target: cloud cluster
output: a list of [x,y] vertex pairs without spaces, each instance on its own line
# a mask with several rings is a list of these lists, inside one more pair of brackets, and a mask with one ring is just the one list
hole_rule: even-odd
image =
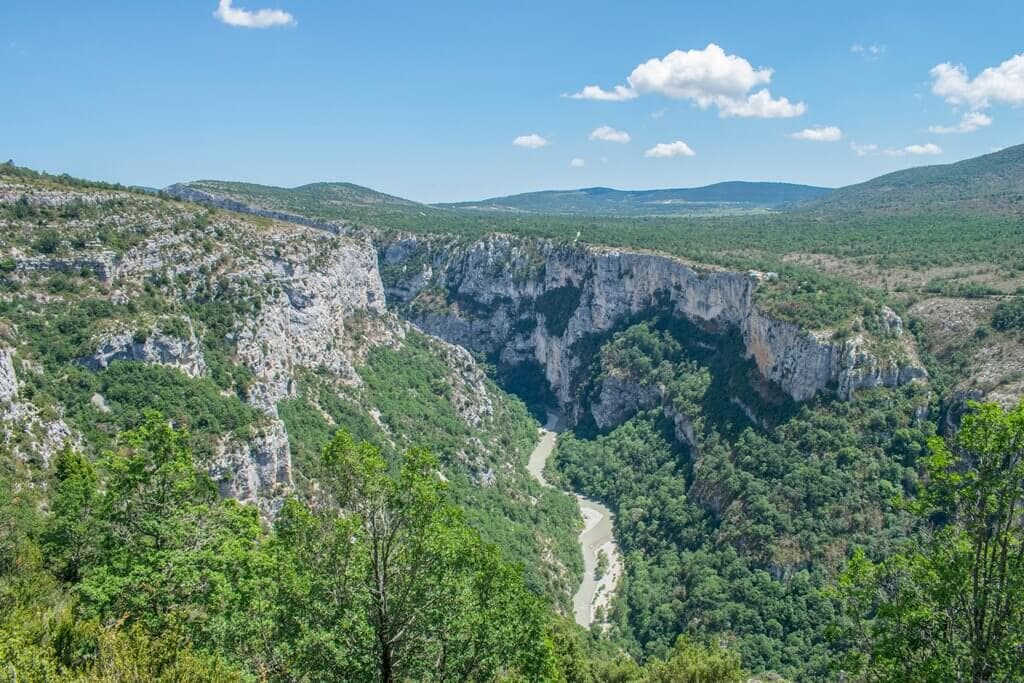
[[628,132],[617,130],[609,126],[602,126],[593,130],[589,137],[590,140],[597,140],[625,144],[630,142],[632,138]]
[[529,149],[539,149],[549,144],[549,141],[545,138],[535,133],[520,135],[513,140],[513,145]]
[[983,109],[994,103],[1024,104],[1024,52],[1008,59],[997,66],[987,68],[971,80],[965,66],[948,63],[940,64],[931,69],[932,82],[932,92],[954,105],[966,105],[974,109]]
[[679,140],[669,143],[660,143],[645,151],[644,156],[650,158],[669,158],[682,156],[691,157],[696,154],[684,141]]
[[583,168],[585,165],[585,160],[581,158],[573,158],[570,162],[570,166],[573,168]]
[[816,126],[811,128],[807,128],[797,132],[790,134],[791,139],[820,142],[830,142],[839,141],[842,137],[842,132],[840,128],[835,126]]
[[964,114],[959,123],[952,126],[933,125],[928,128],[929,132],[937,134],[945,134],[968,133],[975,131],[979,128],[991,125],[994,120],[987,115],[980,112],[969,112]]
[[691,100],[703,109],[715,106],[721,116],[772,118],[800,116],[807,110],[803,102],[791,102],[785,97],[774,99],[766,87],[751,93],[756,88],[770,83],[773,73],[771,68],[754,68],[745,58],[727,53],[718,45],[710,43],[703,50],[673,51],[662,58],[655,58],[637,66],[627,78],[628,85],[617,85],[608,91],[597,85],[589,85],[568,97],[576,99],[619,101],[633,99],[642,95],[653,94],[679,100]]
[[218,9],[213,13],[217,19],[230,26],[249,28],[268,28],[278,26],[292,26],[298,23],[292,15],[282,10],[272,9],[263,9],[252,11],[233,7],[232,0],[219,0]]

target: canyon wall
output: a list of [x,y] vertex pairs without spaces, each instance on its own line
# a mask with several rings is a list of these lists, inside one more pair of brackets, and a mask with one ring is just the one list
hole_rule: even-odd
[[864,334],[837,341],[830,332],[813,332],[774,318],[755,304],[754,292],[759,283],[775,276],[769,273],[700,269],[672,257],[582,245],[495,235],[471,243],[406,235],[381,246],[380,260],[390,304],[401,306],[405,314],[422,329],[449,341],[496,357],[504,365],[538,362],[563,409],[571,405],[580,369],[589,362],[587,341],[651,312],[669,312],[714,331],[739,331],[748,357],[753,358],[762,376],[798,401],[806,401],[830,387],[846,401],[857,389],[899,385],[925,377],[925,371],[914,359],[912,344],[904,339],[900,318],[886,309],[884,334],[896,341],[901,353],[880,359],[869,351],[870,341]]

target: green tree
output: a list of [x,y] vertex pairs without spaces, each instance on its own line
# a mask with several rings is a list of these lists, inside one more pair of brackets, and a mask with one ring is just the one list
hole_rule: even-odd
[[652,662],[646,669],[641,679],[646,683],[738,683],[745,679],[738,655],[718,646],[702,646],[680,637],[671,653],[665,660]]
[[56,576],[63,581],[73,583],[79,580],[82,568],[86,565],[93,551],[98,529],[95,516],[98,500],[96,472],[89,461],[80,453],[65,447],[58,455],[54,464],[54,491],[51,505],[52,511],[43,539],[43,549],[52,564]]
[[1024,673],[1021,638],[1024,633],[1024,569],[1024,402],[1008,413],[995,404],[973,404],[956,437],[948,443],[936,437],[929,442],[930,454],[923,460],[928,481],[920,497],[910,505],[921,523],[921,536],[904,551],[877,565],[861,552],[855,553],[839,585],[850,617],[854,651],[863,650],[850,658],[849,666],[869,680],[962,681],[984,682],[1020,680]]
[[108,622],[116,619],[142,623],[153,634],[173,629],[190,638],[219,636],[220,621],[207,618],[207,613],[231,597],[234,578],[260,537],[256,511],[229,500],[221,500],[211,479],[195,467],[187,433],[174,429],[157,413],[148,411],[140,428],[121,434],[118,451],[106,457],[106,491],[97,514],[98,533],[96,558],[82,572],[83,578],[77,588],[85,615],[95,615]]
[[424,449],[412,449],[406,453],[397,477],[392,477],[378,449],[367,443],[356,443],[347,432],[340,431],[323,452],[327,486],[342,508],[358,519],[360,539],[366,544],[368,570],[364,579],[368,605],[368,620],[373,632],[373,655],[379,681],[412,680],[456,681],[489,679],[501,673],[515,673],[533,681],[552,677],[554,665],[545,611],[539,601],[524,588],[520,569],[504,564],[497,550],[482,543],[478,534],[465,524],[460,510],[447,501],[444,484],[437,475],[438,461]]

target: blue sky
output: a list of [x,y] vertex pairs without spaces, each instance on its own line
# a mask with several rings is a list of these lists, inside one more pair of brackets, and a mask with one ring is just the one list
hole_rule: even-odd
[[[349,2],[345,0],[103,0],[4,0],[0,8],[0,156],[34,168],[153,187],[203,177],[287,185],[323,180],[346,180],[422,201],[471,199],[531,190],[599,185],[626,188],[694,186],[729,179],[774,180],[841,186],[906,166],[954,161],[1024,141],[1024,55],[1024,9],[1022,2],[961,2],[582,2]],[[570,97],[583,92],[606,100]]]

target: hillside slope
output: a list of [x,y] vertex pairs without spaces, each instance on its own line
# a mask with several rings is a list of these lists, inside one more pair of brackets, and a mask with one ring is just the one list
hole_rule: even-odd
[[1017,216],[1024,215],[1024,145],[1017,145],[996,152],[954,163],[911,168],[884,175],[866,182],[841,188],[800,208],[821,211],[856,211],[879,214],[971,212]]
[[440,205],[451,208],[563,215],[681,215],[743,212],[776,208],[797,202],[812,200],[826,195],[831,191],[827,188],[786,183],[730,181],[718,183],[702,187],[646,190],[620,190],[598,187],[561,191],[542,191],[474,201]]
[[433,449],[455,500],[465,507],[468,520],[514,561],[524,563],[531,586],[566,606],[580,568],[573,499],[537,485],[524,467],[538,428],[521,402],[500,391],[467,351],[424,334],[387,311],[374,247],[362,239],[123,190],[0,166],[0,446],[42,479],[56,453],[68,442],[95,458],[111,447],[114,433],[136,427],[151,408],[190,430],[192,445],[224,495],[257,505],[269,520],[288,496],[316,499],[322,447],[339,427],[381,446],[390,457],[414,445]]

